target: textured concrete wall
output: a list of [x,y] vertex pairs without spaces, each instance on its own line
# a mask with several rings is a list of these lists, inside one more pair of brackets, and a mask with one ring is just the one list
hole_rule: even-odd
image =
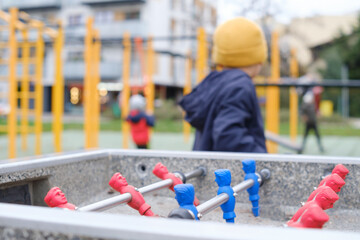
[[109,214],[89,212],[64,211],[57,209],[53,209],[41,207],[16,205],[0,203],[0,239],[8,240],[9,239],[49,239],[69,239],[73,240],[78,239],[86,240],[95,239],[122,239],[145,240],[149,239],[166,240],[208,240],[212,239],[233,240],[261,240],[265,239],[270,240],[284,240],[323,239],[332,240],[339,239],[356,240],[360,239],[360,234],[351,232],[307,229],[294,229],[277,227],[259,226],[239,224],[229,224],[214,222],[206,222],[202,221],[198,222],[173,219],[153,218],[115,214]]
[[[114,172],[121,172],[132,186],[141,187],[159,181],[151,172],[157,162],[161,162],[168,167],[169,171],[177,171],[188,172],[199,166],[205,166],[208,171],[207,176],[197,179],[188,180],[194,185],[198,198],[204,201],[215,196],[217,189],[213,173],[216,169],[225,168],[230,169],[232,173],[232,186],[240,183],[244,177],[240,160],[252,158],[257,161],[257,170],[264,168],[270,169],[272,174],[271,180],[264,185],[260,191],[262,210],[262,215],[282,221],[293,214],[299,206],[300,202],[306,200],[313,189],[320,181],[320,177],[328,174],[337,163],[343,163],[351,171],[346,180],[346,184],[339,195],[340,199],[335,205],[336,209],[347,210],[360,208],[359,188],[360,182],[360,160],[352,158],[339,158],[309,157],[290,155],[238,154],[220,153],[201,153],[115,150],[102,150],[98,151],[51,156],[30,161],[22,161],[0,165],[0,188],[6,187],[26,182],[31,182],[33,191],[33,204],[38,205],[44,205],[43,198],[49,189],[54,186],[60,187],[66,195],[69,201],[77,205],[81,206],[110,197],[108,193],[108,182]],[[244,192],[237,197],[237,202],[248,203],[248,194]],[[170,196],[169,191],[159,191],[159,195]],[[352,218],[356,219],[358,215],[357,213]]]

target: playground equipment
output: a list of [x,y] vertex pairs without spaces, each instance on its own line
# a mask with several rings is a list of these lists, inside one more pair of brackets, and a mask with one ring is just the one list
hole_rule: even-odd
[[50,207],[54,208],[54,207],[72,210],[76,210],[76,206],[70,203],[68,203],[67,199],[61,189],[57,187],[52,187],[46,195],[44,199],[45,203]]
[[129,101],[131,93],[130,90],[130,73],[131,51],[131,46],[130,35],[127,33],[125,33],[123,39],[123,75],[122,79],[123,83],[122,99],[121,103],[122,113],[121,111],[123,121],[122,124],[122,132],[123,144],[123,148],[128,148],[128,144],[130,128],[129,123],[125,120],[129,113]]
[[93,28],[93,18],[88,18],[86,26],[85,48],[84,55],[85,62],[84,85],[84,121],[85,143],[85,148],[94,148],[98,147],[99,130],[100,120],[100,101],[99,97],[98,86],[100,82],[100,75],[99,68],[101,47],[101,43],[100,39],[99,32]]
[[[112,208],[120,204],[125,203],[131,201],[132,197],[132,194],[128,193],[124,193],[119,196],[118,196],[111,198],[79,208],[76,210],[83,211],[103,211],[107,209]],[[139,193],[144,194],[150,193],[154,191],[168,187],[170,187],[174,184],[174,180],[170,178],[159,182],[157,182],[139,189],[138,190]],[[185,182],[190,179],[193,178],[204,176],[206,174],[206,170],[202,167],[200,167],[188,173],[182,174],[182,173],[178,175],[179,180]]]
[[[42,111],[43,101],[42,77],[43,69],[44,45],[44,35],[49,36],[55,42],[54,46],[55,54],[55,80],[53,101],[55,106],[63,106],[55,103],[63,98],[62,83],[61,55],[62,47],[62,32],[61,23],[58,24],[58,30],[46,27],[41,21],[31,19],[25,12],[18,12],[17,8],[12,8],[8,13],[1,11],[0,17],[9,26],[3,25],[1,30],[8,30],[8,42],[3,42],[1,48],[9,50],[9,60],[2,63],[8,63],[8,76],[2,76],[3,81],[8,83],[7,103],[9,107],[9,111],[7,115],[7,125],[1,127],[1,131],[8,133],[8,153],[9,158],[16,158],[16,134],[20,132],[22,138],[22,150],[27,150],[27,135],[31,132],[35,132],[35,154],[41,154]],[[61,128],[60,124],[62,111],[60,109],[55,109],[54,112],[55,145],[55,151],[59,151],[59,144]],[[20,99],[21,115],[20,131],[18,130],[17,121],[17,99]],[[34,128],[29,127],[29,113],[35,113],[34,124]],[[37,33],[36,40],[29,38],[34,29]],[[34,111],[30,110],[29,100],[34,100]],[[21,63],[22,74],[18,77],[18,63]],[[21,33],[22,41],[19,42],[17,33]],[[20,81],[21,88],[20,93],[16,90]],[[35,50],[34,56],[31,56],[31,49]],[[18,58],[21,49],[22,58]],[[30,90],[32,85],[34,85],[34,91]],[[35,69],[32,74],[29,69]]]
[[[62,141],[64,101],[64,83],[61,56],[65,39],[60,21],[56,30],[45,26],[41,21],[35,20],[25,13],[14,14],[14,22],[12,32],[21,31],[24,39],[24,44],[20,43],[23,48],[23,55],[22,66],[23,74],[20,93],[22,114],[21,121],[22,149],[26,148],[26,137],[30,130],[36,130],[36,155],[41,153],[42,112],[41,110],[43,94],[41,81],[44,50],[43,35],[49,36],[53,42],[55,57],[55,78],[52,95],[54,152],[62,152]],[[89,19],[86,26],[85,48],[84,55],[85,63],[84,84],[84,116],[85,148],[93,148],[98,147],[98,141],[100,117],[100,105],[97,87],[100,80],[99,69],[101,41],[99,34],[93,27],[93,20]],[[152,46],[153,38],[142,39],[138,38],[132,38],[126,33],[123,39],[123,80],[122,103],[122,119],[126,117],[129,112],[128,101],[132,91],[136,90],[130,82],[130,69],[132,42],[140,61],[143,84],[142,89],[147,99],[147,111],[154,112],[154,103],[155,91],[152,79],[154,64],[154,51]],[[197,37],[186,37],[192,40],[197,40],[197,46],[196,69],[197,73],[196,82],[199,83],[205,76],[208,70],[207,64],[208,54],[208,41],[204,28],[199,28]],[[8,128],[3,126],[2,130],[7,130],[9,138],[9,158],[15,157],[16,127],[16,114],[13,110],[8,113]],[[184,95],[191,91],[191,81],[192,61],[191,52],[186,57],[186,85],[184,89]],[[35,127],[32,129],[28,127],[29,123],[28,116],[30,112],[29,107],[29,100],[33,95],[35,99]],[[36,71],[35,76],[37,80],[34,93],[30,92],[29,81],[33,80],[29,74],[29,66],[32,62],[36,62]],[[129,129],[128,125],[124,120],[122,129],[123,137],[123,147],[128,149]],[[34,42],[25,41],[28,36],[27,30],[33,28],[38,29],[38,40]],[[16,72],[13,67],[18,58],[13,61],[9,61],[9,79],[15,78]],[[29,58],[30,47],[36,43],[36,60]],[[9,34],[9,42],[13,49],[16,49],[16,38],[15,34]],[[184,128],[185,139],[189,139],[190,127],[186,122]],[[9,91],[9,105],[15,104],[13,91]],[[276,68],[276,48],[273,57],[273,71],[275,75]],[[10,23],[10,14],[2,13],[3,18]],[[267,125],[271,126],[277,121],[273,120]],[[16,89],[13,85],[9,84],[10,89]],[[273,47],[277,45],[275,36]],[[10,57],[14,55],[14,51],[10,51]],[[271,131],[277,135],[275,127]],[[269,108],[274,101],[269,101]],[[146,50],[142,48],[146,42]],[[296,68],[294,63],[292,68]],[[271,110],[266,112],[275,112]]]
[[[260,210],[258,205],[259,197],[258,193],[260,185],[261,186],[270,179],[270,171],[266,169],[261,170],[260,173],[255,173],[255,161],[251,160],[244,160],[243,163],[245,172],[247,172],[244,181],[232,188],[230,187],[231,181],[231,174],[229,169],[219,169],[215,171],[216,181],[219,187],[216,197],[212,198],[196,207],[196,209],[187,206],[183,207],[179,202],[180,208],[172,210],[169,215],[169,218],[174,218],[198,220],[211,211],[220,206],[224,213],[223,218],[229,223],[234,223],[234,219],[236,216],[234,211],[235,205],[235,197],[242,191],[247,190],[249,193],[249,199],[252,203],[253,206],[252,211],[255,217],[259,216]],[[175,189],[177,199],[182,199],[182,202],[188,202],[186,198],[195,198],[186,191],[181,191]],[[256,201],[256,205],[254,208],[254,201]],[[190,189],[190,186],[186,187]]]
[[[43,34],[49,37],[53,43],[53,47],[55,58],[54,64],[55,64],[54,80],[54,84],[52,90],[52,104],[53,126],[52,124],[54,139],[54,152],[61,152],[62,150],[61,144],[62,138],[62,122],[64,107],[63,105],[64,101],[64,82],[63,73],[62,54],[64,43],[64,34],[61,20],[57,22],[57,29],[50,28],[45,26],[45,24],[40,21],[32,19],[28,14],[24,12],[19,12],[19,19],[24,21],[30,25],[39,26],[44,28]],[[37,85],[41,90],[38,91],[39,96],[38,97],[42,99],[38,104],[38,114],[42,113],[43,101],[43,94],[42,85]],[[43,61],[44,51],[43,47],[39,52],[38,65],[42,64]],[[42,67],[38,71],[39,78],[42,78]],[[40,129],[38,134],[41,135],[41,130],[42,126],[37,128]],[[40,37],[40,31],[39,34],[39,39]]]
[[[64,101],[64,82],[62,74],[62,66],[61,55],[65,39],[60,21],[55,29],[47,27],[41,21],[33,19],[23,11],[14,15],[14,23],[10,24],[11,14],[2,12],[1,17],[8,25],[0,27],[4,29],[13,29],[9,31],[8,43],[0,45],[9,50],[9,59],[8,63],[9,79],[3,75],[2,79],[9,80],[9,84],[1,85],[0,89],[13,89],[7,93],[0,94],[9,100],[0,103],[0,114],[5,114],[7,118],[6,126],[0,126],[0,131],[7,132],[9,145],[8,150],[10,159],[16,157],[16,134],[21,132],[22,144],[22,150],[27,147],[27,135],[31,132],[35,132],[35,154],[41,154],[42,110],[43,93],[42,86],[42,69],[44,53],[44,37],[49,36],[54,49],[55,57],[55,69],[52,104],[53,116],[54,152],[62,152],[62,141]],[[195,60],[196,76],[196,83],[202,80],[208,71],[207,62],[210,42],[204,30],[200,27],[197,36],[184,36],[168,38],[153,37],[138,39],[125,34],[122,42],[123,50],[123,67],[122,120],[129,114],[128,102],[131,92],[135,90],[130,82],[130,68],[132,49],[141,59],[141,75],[144,83],[141,87],[147,99],[147,111],[154,112],[154,105],[155,88],[152,78],[154,71],[154,50],[152,45],[154,41],[173,40],[197,40],[196,60],[192,57],[190,53],[183,57],[186,62],[186,79],[184,89],[184,94],[190,93],[192,87],[191,74],[193,70],[192,61]],[[321,83],[298,83],[295,78],[298,77],[298,69],[296,59],[296,50],[292,50],[290,65],[291,78],[280,78],[279,68],[280,62],[277,33],[273,32],[272,41],[272,55],[271,59],[272,73],[270,80],[255,85],[267,88],[266,121],[268,144],[270,153],[276,152],[277,145],[281,145],[298,153],[300,146],[295,142],[279,136],[279,105],[279,87],[290,87],[290,136],[293,141],[297,134],[298,116],[297,110],[298,102],[295,87],[312,87],[317,85],[327,87],[360,87],[359,83],[355,81],[341,82],[328,81]],[[85,148],[98,148],[98,143],[100,116],[100,106],[97,86],[100,80],[99,70],[101,42],[106,40],[101,39],[97,32],[92,26],[92,19],[87,22],[87,30],[85,40],[85,62],[86,70],[84,74],[84,116]],[[122,126],[123,140],[123,148],[129,148],[129,125],[124,121]],[[18,71],[13,67],[21,62],[22,67],[20,93],[15,90],[17,83],[10,80],[17,78]],[[20,100],[21,113],[20,120],[20,127],[17,127],[16,99],[15,94]],[[188,141],[191,129],[188,123],[184,123],[184,138]],[[29,30],[38,31],[36,40],[30,39]],[[34,127],[29,126],[29,116],[35,112]],[[22,58],[14,58],[18,51],[16,45],[21,49]],[[29,56],[31,50],[35,49],[35,56]],[[34,101],[34,112],[32,109],[32,105],[29,99]],[[35,69],[35,73],[31,74],[32,64]],[[17,35],[11,33],[22,33]],[[22,42],[18,39],[22,37]]]
[[[155,85],[153,81],[154,67],[154,59],[153,38],[151,37],[144,39],[139,38],[131,39],[131,36],[127,33],[125,33],[123,39],[123,77],[122,75],[123,86],[121,106],[122,111],[121,116],[123,120],[122,123],[122,128],[123,148],[129,148],[129,142],[130,128],[129,123],[125,120],[129,113],[129,99],[133,91],[136,95],[142,89],[146,99],[146,111],[150,113],[154,113],[155,89]],[[132,42],[134,42],[136,51],[138,55],[140,66],[142,80],[142,84],[135,85],[130,83],[131,53],[132,46]],[[143,45],[144,40],[146,40],[147,47],[146,52],[146,59],[145,61]]]
[[[187,55],[185,66],[186,67],[185,72],[185,83],[183,91],[183,95],[186,95],[190,93],[192,89],[191,75],[192,69],[192,65],[191,50]],[[186,143],[187,141],[188,143],[191,130],[191,126],[187,121],[183,120],[183,125],[184,139]]]
[[[1,61],[8,64],[8,76],[1,76],[3,82],[9,81],[5,87],[7,94],[1,93],[1,98],[6,97],[9,99],[5,103],[8,109],[6,126],[0,126],[0,131],[8,133],[9,151],[9,158],[16,158],[16,135],[20,131],[22,140],[22,150],[27,150],[27,135],[31,132],[35,132],[35,155],[41,154],[42,117],[43,108],[43,86],[42,82],[43,74],[44,48],[44,36],[49,37],[52,42],[55,56],[54,67],[55,71],[54,76],[54,83],[52,91],[52,104],[53,122],[52,127],[54,139],[54,152],[62,152],[62,141],[64,102],[64,84],[62,62],[62,54],[64,43],[64,35],[61,21],[57,22],[57,29],[46,27],[44,23],[38,20],[32,19],[29,15],[24,12],[20,12],[15,8],[11,8],[9,14],[1,10],[0,17],[8,26],[2,25],[1,31],[8,30],[8,42],[1,43],[1,48],[9,50],[9,57],[8,61]],[[85,148],[92,148],[98,146],[98,141],[100,106],[97,86],[100,81],[99,70],[100,51],[101,45],[98,32],[92,28],[92,19],[89,19],[87,26],[87,35],[85,39],[85,58],[86,69],[84,79],[85,97],[84,102],[85,114],[84,118],[85,138]],[[20,129],[18,131],[17,120],[17,99],[20,99],[21,113]],[[29,127],[29,114],[35,113],[34,123],[34,127]],[[30,33],[34,32],[35,29],[37,37],[35,40],[30,38]],[[21,77],[17,76],[19,71],[18,64],[21,63],[22,69]],[[34,103],[34,111],[31,109],[29,104],[32,99]],[[20,92],[17,92],[18,81],[20,82],[21,88]],[[30,56],[31,49],[35,50],[35,56]],[[21,33],[22,41],[18,40],[19,32]],[[29,71],[35,69],[33,74]],[[19,59],[18,55],[23,55]],[[32,85],[34,85],[34,90],[32,90]]]
[[197,75],[196,82],[197,84],[201,82],[205,77],[207,73],[208,69],[207,67],[208,51],[208,47],[206,33],[204,28],[198,28],[197,39],[198,46],[197,51],[197,59],[196,63]]
[[[291,220],[287,222],[287,226],[291,227],[302,228],[322,228],[325,223],[329,220],[329,216],[323,211],[328,209],[333,208],[334,203],[339,200],[339,196],[335,192],[340,192],[341,188],[345,183],[345,182],[340,185],[334,184],[330,177],[323,179],[318,188],[312,193],[310,195],[307,201],[294,215]],[[338,164],[333,170],[331,175],[342,179],[336,172],[341,172],[344,178],[345,178],[349,170],[341,164]]]
[[139,215],[151,216],[155,216],[151,209],[150,205],[147,204],[144,199],[143,195],[134,187],[128,184],[125,177],[124,177],[119,173],[115,173],[111,179],[109,183],[110,186],[121,194],[128,193],[130,193],[131,197],[131,198],[127,204],[132,208],[136,210],[141,214]]
[[[356,176],[360,166],[357,158],[314,157],[300,156],[288,156],[261,154],[238,154],[222,153],[206,155],[200,153],[117,150],[97,150],[37,158],[32,160],[0,165],[0,185],[2,193],[10,191],[16,196],[23,196],[27,186],[31,184],[31,201],[27,203],[35,206],[24,206],[0,203],[0,233],[13,229],[23,229],[16,234],[48,233],[57,236],[77,236],[115,239],[126,235],[136,239],[143,239],[151,236],[158,239],[162,235],[164,239],[184,237],[191,239],[250,239],[265,239],[264,232],[279,239],[285,239],[297,237],[306,237],[310,239],[317,237],[333,239],[338,232],[348,239],[359,239],[358,219],[359,204],[357,200],[358,190],[358,180]],[[50,186],[59,186],[67,196],[67,202],[76,205],[80,208],[99,200],[109,198],[108,182],[114,172],[121,172],[132,185],[141,187],[151,185],[158,180],[151,172],[160,158],[163,164],[167,165],[170,171],[175,169],[187,172],[193,170],[193,166],[206,166],[208,172],[214,172],[219,168],[232,170],[232,182],[239,183],[243,181],[245,176],[240,167],[243,159],[253,158],[260,169],[265,168],[271,169],[271,179],[259,190],[261,210],[261,218],[253,218],[247,192],[241,191],[236,198],[236,224],[226,224],[210,223],[214,221],[222,222],[222,212],[217,209],[203,215],[201,222],[195,223],[191,221],[176,221],[157,218],[146,218],[127,215],[139,215],[126,206],[120,206],[107,210],[106,214],[98,212],[62,211],[37,206],[44,206],[43,200]],[[343,163],[350,171],[346,179],[347,183],[339,194],[339,199],[329,214],[332,222],[323,226],[323,230],[313,231],[288,229],[281,227],[298,209],[299,199],[304,199],[304,190],[309,189],[319,184],[319,177],[332,171],[336,163]],[[167,216],[176,203],[173,192],[167,191],[157,191],[156,194],[144,196],[151,205],[153,212],[161,216]],[[199,199],[203,202],[214,197],[218,189],[213,173],[191,181]],[[7,197],[6,202],[12,202]],[[20,197],[15,200],[20,202]],[[176,231],[179,227],[183,230]]]
[[[290,124],[290,137],[293,142],[297,141],[296,140],[297,135],[298,119],[298,98],[297,94],[296,89],[294,86],[289,89],[290,93],[290,100],[289,98],[290,104],[290,114],[289,118]],[[299,77],[298,62],[297,64],[296,55],[296,51],[295,49],[291,49],[290,67],[290,71],[291,77],[295,79]]]
[[[280,93],[279,88],[275,87],[268,87],[266,91],[266,129],[275,134],[279,134],[280,102]],[[273,32],[271,40],[271,75],[270,82],[275,83],[279,82],[280,76],[280,56],[278,44],[278,32]],[[269,153],[277,153],[277,147],[276,143],[267,141],[267,148]]]
[[298,153],[300,153],[302,149],[301,150],[301,146],[293,142],[288,141],[288,139],[286,139],[280,136],[269,131],[265,131],[265,135],[266,139],[273,142],[286,148],[294,151]]
[[[154,70],[154,52],[152,42],[153,41],[151,37],[147,38],[146,62],[146,66],[144,66],[145,61],[144,58],[144,51],[142,45],[143,40],[139,38],[132,40],[129,34],[125,32],[123,39],[123,77],[122,75],[123,86],[121,106],[122,110],[122,128],[123,148],[129,148],[129,138],[130,128],[129,123],[125,120],[129,113],[129,100],[131,95],[132,89],[136,94],[139,90],[143,90],[147,102],[146,109],[148,112],[153,113],[154,111],[155,87],[152,77]],[[139,86],[132,86],[130,82],[130,69],[132,42],[135,42],[136,49],[139,56],[143,84]]]
[[[159,178],[165,180],[170,179],[172,180],[172,184],[169,188],[170,190],[174,192],[174,187],[177,185],[185,183],[187,178],[181,172],[169,173],[169,172],[166,166],[165,166],[160,162],[156,164],[153,170],[153,174]],[[199,172],[200,174],[202,169],[203,175],[207,174],[206,173],[206,170],[203,168],[199,168]],[[195,196],[194,199],[194,205],[199,205],[199,201]]]

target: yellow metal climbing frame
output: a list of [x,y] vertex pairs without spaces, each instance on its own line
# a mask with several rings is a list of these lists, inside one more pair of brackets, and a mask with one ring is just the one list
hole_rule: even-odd
[[[268,86],[266,92],[266,126],[267,130],[275,134],[279,134],[279,123],[280,117],[279,119],[280,99],[280,92],[279,87],[275,86]],[[271,74],[270,83],[278,83],[280,80],[280,55],[278,41],[278,35],[277,31],[272,33],[271,48]],[[277,153],[278,149],[278,145],[273,142],[267,141],[267,149],[269,153]]]
[[[35,155],[41,154],[42,115],[43,111],[43,86],[42,82],[43,74],[43,66],[45,45],[44,44],[43,35],[46,34],[55,40],[58,36],[58,31],[45,27],[41,21],[31,19],[29,15],[23,12],[19,12],[16,8],[11,8],[8,14],[0,10],[0,19],[7,24],[0,26],[0,31],[8,31],[8,35],[7,42],[0,42],[0,48],[8,50],[8,60],[1,59],[0,64],[7,65],[8,72],[7,76],[2,75],[0,78],[2,82],[6,82],[8,86],[6,94],[0,92],[0,97],[7,95],[7,101],[9,110],[6,114],[6,125],[0,127],[0,132],[7,132],[8,136],[8,158],[15,158],[17,154],[16,149],[16,142],[17,134],[20,133],[21,137],[21,150],[27,150],[28,146],[27,138],[29,133],[35,133]],[[37,31],[36,39],[30,39],[30,31]],[[29,119],[34,114],[34,127],[31,127]],[[63,47],[59,46],[57,53],[61,52]],[[20,109],[18,109],[18,100],[20,100]],[[57,71],[62,72],[62,68],[58,68]],[[61,60],[56,63],[61,65]],[[20,86],[20,92],[16,91]],[[18,116],[20,121],[18,127]],[[34,88],[30,88],[33,84]],[[30,101],[33,102],[30,106]]]
[[[187,55],[185,66],[185,83],[183,91],[183,95],[186,95],[190,93],[192,89],[191,72],[192,74],[192,58],[191,53],[190,51]],[[190,137],[191,127],[191,125],[187,122],[184,119],[183,124],[183,133],[185,142],[188,142]]]
[[196,83],[200,83],[205,77],[207,73],[208,69],[207,67],[208,53],[208,48],[207,44],[206,33],[204,28],[198,28],[197,35],[197,55],[196,64],[197,74]]
[[[290,90],[290,100],[289,98],[290,104],[290,114],[289,118],[290,124],[290,136],[292,141],[296,141],[297,134],[298,130],[298,96],[295,87],[290,87],[289,92]],[[291,49],[290,68],[290,74],[292,78],[298,78],[299,76],[298,64],[296,56],[296,51],[295,49]]]
[[122,134],[123,148],[126,148],[125,149],[129,147],[129,138],[130,128],[129,124],[126,120],[127,115],[128,117],[129,112],[129,108],[130,88],[130,73],[131,51],[131,44],[130,35],[126,32],[123,37],[123,67],[122,71],[123,73],[122,80],[123,84],[122,99],[121,103],[122,115]]
[[94,148],[98,147],[99,142],[98,140],[99,136],[100,114],[100,99],[99,95],[98,86],[100,82],[100,72],[99,67],[100,59],[101,43],[100,39],[99,32],[93,28],[93,18],[89,18],[86,25],[85,48],[84,55],[85,63],[84,86],[84,121],[85,143],[85,149]]

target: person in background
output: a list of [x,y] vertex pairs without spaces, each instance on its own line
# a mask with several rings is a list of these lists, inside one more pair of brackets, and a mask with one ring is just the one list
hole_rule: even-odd
[[149,132],[151,127],[155,126],[155,119],[153,115],[148,114],[145,112],[146,102],[145,98],[142,96],[137,94],[130,97],[130,113],[126,120],[130,123],[132,139],[139,149],[147,149],[150,140],[150,136]]
[[265,144],[263,122],[252,78],[258,75],[264,62],[267,60],[267,45],[261,28],[253,22],[247,19],[239,17],[228,21],[218,27],[215,32],[213,39],[213,52],[212,56],[217,69],[221,69],[221,71],[213,71],[189,94],[183,97],[179,104],[183,108],[186,113],[185,120],[189,122],[196,130],[195,141],[193,150],[202,151],[220,151],[239,152],[266,153],[267,151]]
[[301,152],[303,152],[305,147],[306,141],[308,135],[310,130],[314,130],[317,140],[319,148],[322,153],[324,152],[324,149],[321,142],[321,138],[318,130],[317,123],[317,115],[314,96],[313,91],[310,89],[304,94],[303,99],[301,106],[301,115],[303,120],[305,124],[305,129],[304,136],[301,149]]

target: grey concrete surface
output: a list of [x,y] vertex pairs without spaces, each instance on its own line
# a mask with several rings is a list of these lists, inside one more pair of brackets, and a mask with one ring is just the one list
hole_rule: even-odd
[[[33,205],[44,206],[43,198],[51,187],[58,186],[63,190],[70,202],[80,207],[110,197],[108,181],[115,172],[120,172],[126,177],[129,184],[140,187],[159,181],[151,172],[156,163],[160,161],[168,167],[169,171],[179,171],[188,172],[199,166],[207,166],[208,175],[199,179],[192,179],[188,182],[194,185],[198,198],[203,202],[215,196],[217,189],[213,173],[216,169],[223,168],[231,169],[233,185],[241,182],[244,176],[241,166],[241,160],[251,158],[257,160],[257,169],[267,168],[272,171],[272,178],[260,190],[261,218],[252,218],[247,193],[242,191],[237,198],[238,206],[237,212],[238,216],[237,222],[259,225],[281,226],[293,215],[300,206],[300,202],[305,200],[320,180],[320,177],[330,172],[336,163],[343,163],[351,170],[346,180],[347,183],[340,193],[340,199],[329,213],[331,221],[326,226],[331,229],[359,231],[357,225],[360,220],[360,202],[359,198],[360,164],[359,158],[352,158],[317,156],[254,154],[219,153],[209,152],[188,152],[133,150],[113,150],[86,151],[70,154],[63,154],[25,160],[0,164],[0,188],[5,188],[21,184],[31,184]],[[161,216],[166,216],[176,205],[173,193],[165,189],[145,197],[153,206],[154,211]],[[222,221],[221,213],[219,209],[204,217],[204,221]],[[137,214],[132,210],[125,206],[119,206],[114,213]]]
[[[349,137],[327,136],[323,136],[323,144],[325,148],[325,152],[321,153],[318,148],[315,137],[311,134],[308,139],[304,153],[306,155],[339,156],[360,156],[360,137]],[[158,150],[185,151],[192,151],[193,136],[191,136],[189,142],[185,143],[182,133],[158,133],[154,132],[151,144],[151,149]],[[83,131],[63,131],[63,152],[76,151],[84,149],[84,139],[85,139]],[[104,131],[100,133],[99,142],[99,148],[122,148],[122,136],[121,132]],[[24,151],[21,148],[21,139],[18,135],[17,142],[17,157],[25,157],[34,155],[34,135],[30,134],[28,138],[28,149]],[[46,132],[42,134],[42,154],[49,154],[54,152],[53,140],[53,136],[51,132]],[[8,158],[7,141],[7,135],[0,135],[0,160]],[[292,154],[295,153],[282,147],[279,147],[279,153]],[[135,149],[135,146],[129,138],[130,149]],[[301,138],[299,135],[298,139],[298,143],[301,143]]]
[[24,206],[9,204],[0,204],[0,238],[5,240],[14,239],[34,239],[39,240],[48,239],[72,239],[88,240],[103,239],[128,239],[141,240],[145,239],[174,240],[182,239],[195,240],[215,239],[228,240],[232,239],[245,240],[285,240],[290,239],[294,240],[313,239],[336,240],[340,239],[355,240],[359,239],[360,234],[356,233],[341,231],[320,230],[281,228],[283,227],[256,226],[240,224],[227,224],[223,223],[184,221],[172,219],[138,217],[119,214],[94,213],[67,211],[56,209]]

